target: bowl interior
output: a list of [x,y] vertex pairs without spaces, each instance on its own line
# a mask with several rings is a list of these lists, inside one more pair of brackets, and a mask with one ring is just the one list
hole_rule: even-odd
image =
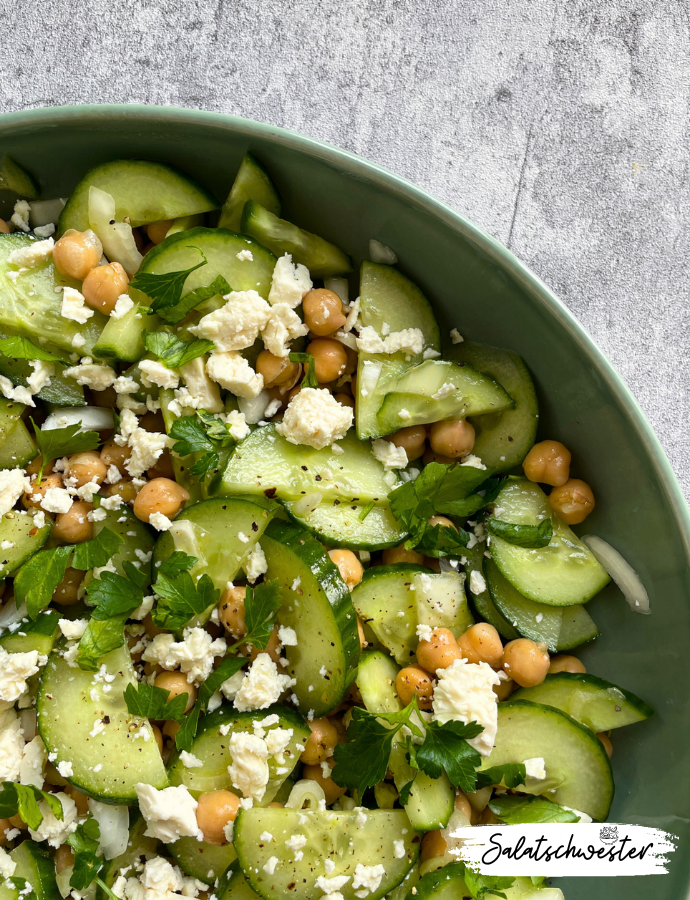
[[610,586],[589,607],[603,635],[579,653],[590,671],[637,693],[656,708],[656,715],[647,722],[618,730],[613,737],[616,794],[610,820],[651,825],[678,833],[682,842],[666,878],[563,879],[558,882],[569,900],[600,897],[634,900],[654,894],[659,900],[678,900],[687,896],[690,805],[687,750],[690,740],[687,685],[690,681],[690,653],[688,518],[686,506],[663,452],[626,387],[582,330],[550,292],[501,245],[441,204],[405,182],[346,153],[272,127],[223,116],[179,110],[121,106],[39,110],[0,117],[0,156],[8,152],[40,178],[44,198],[67,195],[88,168],[106,160],[127,157],[165,161],[194,176],[223,201],[243,154],[249,147],[265,163],[283,196],[285,217],[339,244],[361,262],[372,236],[393,247],[400,260],[400,268],[420,285],[434,304],[445,339],[453,326],[468,338],[513,349],[523,356],[535,379],[540,401],[540,436],[561,439],[573,452],[573,472],[593,485],[598,507],[579,531],[596,533],[616,547],[639,573],[650,595],[652,615],[645,617],[632,614],[616,587]]

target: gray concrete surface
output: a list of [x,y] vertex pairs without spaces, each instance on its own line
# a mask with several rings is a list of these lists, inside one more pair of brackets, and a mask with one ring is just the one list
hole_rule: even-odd
[[690,237],[688,208],[690,7],[685,2],[629,0],[403,0],[209,0],[0,0],[3,39],[0,54],[0,111],[84,102],[133,102],[176,105],[227,112],[283,126],[346,148],[413,180],[487,229],[532,267],[571,308],[626,379],[658,433],[686,493],[690,498],[688,246]]

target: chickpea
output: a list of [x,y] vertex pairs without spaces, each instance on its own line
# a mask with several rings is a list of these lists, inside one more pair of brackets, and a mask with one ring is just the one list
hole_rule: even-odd
[[151,725],[151,729],[155,740],[158,747],[159,752],[162,756],[164,747],[163,741],[163,737],[160,728],[156,725]]
[[382,556],[382,563],[385,565],[394,565],[402,563],[409,563],[418,565],[422,565],[424,560],[424,556],[416,551],[405,549],[404,544],[397,547],[384,550]]
[[[36,475],[37,477],[42,465],[42,456],[39,455],[27,465],[26,472],[28,476]],[[52,473],[54,460],[50,460],[43,469],[44,476]]]
[[600,741],[603,745],[607,755],[610,760],[613,753],[613,748],[612,743],[608,735],[603,732],[599,732],[601,733],[596,733],[596,736]]
[[146,227],[147,236],[152,244],[156,245],[162,242],[165,238],[174,221],[175,220],[162,220],[148,224]]
[[79,602],[79,589],[86,573],[68,566],[65,572],[64,578],[57,586],[52,596],[52,600],[62,606],[69,606],[74,605]]
[[549,503],[561,520],[568,525],[580,524],[593,510],[595,506],[595,499],[591,487],[583,481],[578,479],[570,479],[562,485],[553,489],[549,496]]
[[129,281],[127,274],[121,264],[117,262],[113,262],[108,265],[93,267],[84,279],[81,291],[87,304],[93,308],[109,316],[113,311],[119,297],[127,292]]
[[42,478],[40,483],[34,482],[29,489],[22,496],[22,503],[26,509],[33,510],[39,510],[41,502],[48,490],[54,488],[63,488],[63,479],[61,473],[54,473]]
[[148,636],[153,639],[159,634],[166,633],[165,629],[159,628],[153,621],[151,614],[149,612],[142,621],[142,623]]
[[326,805],[329,806],[345,793],[346,789],[339,786],[329,777],[325,778],[320,764],[317,765],[305,765],[303,769],[302,777],[316,782],[324,790]]
[[166,720],[163,727],[163,735],[169,739],[173,740],[179,731],[181,727],[180,723],[174,720]]
[[440,829],[426,833],[422,839],[420,850],[420,861],[424,862],[430,859],[441,857],[447,852],[447,843]]
[[284,804],[276,801],[274,801],[269,804],[269,808],[284,808]]
[[404,448],[409,462],[422,456],[424,452],[426,444],[426,429],[422,426],[409,426],[383,438],[396,446]]
[[[6,835],[7,831],[11,830],[12,827],[9,819],[5,818],[0,818],[0,846],[6,845],[8,843]],[[8,233],[7,231],[2,233]],[[0,228],[0,233],[2,230]]]
[[320,384],[326,384],[334,381],[345,373],[348,360],[346,349],[339,341],[327,338],[316,338],[307,347],[306,352],[313,356],[315,373],[317,380]]
[[93,509],[93,504],[85,501],[74,501],[69,511],[58,515],[53,528],[52,536],[65,543],[80,543],[92,539],[93,535],[93,523],[86,517]]
[[438,558],[430,557],[425,557],[423,563],[425,567],[430,569],[439,575],[441,571],[440,566],[440,562]]
[[513,691],[515,687],[515,683],[511,678],[501,679],[499,684],[493,686],[493,690],[496,695],[499,702],[507,699]]
[[74,786],[71,784],[65,788],[65,792],[74,800],[77,808],[77,812],[79,816],[87,816],[89,811],[88,802],[88,797],[82,793]]
[[[100,390],[90,389],[90,404],[102,408],[117,409],[117,393],[113,386]],[[129,448],[125,447],[124,449],[129,453]]]
[[131,449],[127,446],[120,446],[112,438],[104,444],[100,452],[101,458],[106,467],[113,465],[117,468],[121,475],[128,475],[125,464],[129,459],[131,454]]
[[459,789],[456,790],[454,804],[454,808],[464,813],[470,821],[472,817],[472,807],[465,793]]
[[[28,830],[28,825],[24,821],[19,814],[17,814],[11,817],[10,817],[8,821],[13,828],[16,828],[22,831]],[[63,779],[64,784],[66,784]]]
[[103,251],[101,241],[92,230],[88,229],[82,233],[70,228],[55,244],[53,252],[53,262],[58,271],[63,275],[82,281],[86,278],[89,272],[99,264]]
[[169,450],[165,448],[153,467],[147,470],[146,474],[149,479],[153,480],[157,478],[165,478],[170,480],[174,480],[175,474],[171,455]]
[[[10,229],[6,221],[5,220],[0,218],[0,233],[6,234],[10,234]],[[6,820],[0,820],[0,822],[4,821]]]
[[67,844],[63,844],[55,851],[55,861],[56,873],[59,874],[74,864],[74,853],[71,847]]
[[442,464],[451,464],[457,461],[453,458],[436,453],[429,447],[427,447],[424,452],[422,459],[425,466],[432,462],[436,462]]
[[256,371],[264,377],[264,388],[270,388],[276,386],[283,386],[290,382],[292,387],[301,373],[301,365],[290,361],[288,357],[279,357],[264,349],[258,354],[256,365]]
[[76,479],[76,487],[80,487],[95,480],[100,485],[104,480],[107,474],[107,468],[99,453],[95,451],[85,451],[71,456],[68,460],[67,474],[72,478]]
[[462,653],[452,632],[446,628],[437,628],[432,631],[429,640],[420,640],[417,647],[417,661],[420,667],[430,673],[449,667],[455,660],[462,658]]
[[349,395],[344,393],[338,393],[334,395],[334,399],[342,405],[351,408],[355,409],[355,402],[353,398]]
[[108,497],[119,496],[124,503],[133,504],[136,498],[137,494],[136,488],[131,480],[123,480],[115,484],[105,486],[102,490],[103,495]]
[[159,409],[158,411],[147,411],[139,420],[139,426],[148,432],[153,433],[165,432],[165,424],[162,413]]
[[571,460],[571,453],[562,443],[552,440],[546,440],[533,445],[523,462],[523,469],[526,476],[530,481],[544,483],[553,486],[561,486],[568,480]]
[[337,567],[343,580],[350,591],[362,580],[363,574],[363,566],[357,557],[351,550],[343,549],[331,549],[329,553],[330,558]]
[[407,706],[416,695],[418,704],[421,709],[431,709],[434,684],[429,674],[417,666],[408,666],[401,669],[396,675],[396,690],[403,704]]
[[304,321],[312,333],[321,337],[333,334],[345,325],[346,317],[343,312],[342,301],[338,295],[327,289],[315,289],[308,292],[303,299]]
[[244,619],[244,602],[246,594],[246,587],[242,586],[234,586],[225,590],[221,598],[219,606],[219,615],[221,623],[230,634],[236,639],[243,637],[247,631]]
[[457,640],[463,656],[470,663],[484,662],[495,668],[500,667],[503,654],[503,647],[499,633],[494,626],[484,622],[480,622],[467,629]]
[[196,687],[188,682],[184,674],[176,671],[164,671],[155,678],[154,685],[164,690],[169,691],[169,700],[172,700],[181,695],[186,693],[188,697],[185,709],[185,712],[189,712],[196,700],[197,692]]
[[224,845],[228,843],[224,830],[228,823],[235,821],[240,807],[240,798],[232,792],[225,790],[218,790],[200,794],[196,814],[198,827],[203,832],[204,840],[214,845]]
[[161,477],[151,480],[141,488],[134,502],[133,510],[136,517],[145,522],[150,522],[150,516],[156,513],[161,513],[171,519],[178,513],[182,506],[190,497],[189,491],[171,479]]
[[549,667],[548,674],[553,674],[562,672],[575,673],[586,673],[586,667],[579,659],[573,656],[564,654],[560,654],[551,658]]
[[457,526],[449,519],[445,516],[439,515],[433,515],[428,520],[428,524],[431,526],[437,526],[450,527],[458,531]]
[[447,419],[435,423],[431,426],[429,437],[431,448],[434,453],[454,459],[466,456],[472,452],[475,440],[475,431],[472,425],[464,419]]
[[280,658],[281,643],[278,634],[278,626],[275,625],[265,649],[260,649],[250,644],[245,645],[246,649],[243,646],[242,651],[243,655],[247,655],[252,663],[260,653],[266,653],[276,664]]
[[307,723],[311,732],[300,758],[302,762],[308,765],[314,765],[322,762],[333,756],[335,747],[338,742],[338,731],[331,721],[325,717],[316,719]]
[[532,687],[542,683],[548,671],[550,659],[545,643],[538,643],[526,638],[520,638],[505,644],[503,656],[503,667],[507,674],[518,684],[522,687]]
[[479,818],[478,825],[498,825],[502,824],[498,818],[494,815],[489,806],[486,806],[482,812]]

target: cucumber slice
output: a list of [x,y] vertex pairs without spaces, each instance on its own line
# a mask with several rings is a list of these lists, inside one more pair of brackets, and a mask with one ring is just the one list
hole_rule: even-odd
[[10,653],[36,651],[40,654],[47,656],[51,651],[60,634],[58,623],[60,616],[54,609],[44,609],[35,621],[27,621],[21,624],[21,628],[12,633],[8,633],[0,638],[0,646]]
[[26,408],[23,404],[0,397],[0,469],[24,468],[37,454],[36,443],[20,417]]
[[[61,900],[55,877],[55,864],[47,849],[32,840],[26,839],[8,854],[17,865],[13,877],[25,879],[31,887],[38,900]],[[15,900],[20,896],[18,888],[12,889],[5,880],[0,886],[0,900]],[[22,893],[22,898],[27,895]]]
[[396,689],[396,679],[399,668],[388,655],[380,651],[368,651],[361,654],[356,680],[365,708],[372,713],[388,713],[401,711],[403,706]]
[[[157,850],[158,844],[157,840],[143,835],[148,825],[137,809],[132,809],[130,813],[130,823],[128,844],[126,850],[120,855],[111,860],[107,861],[99,874],[100,878],[108,888],[112,888],[120,870],[132,865],[136,862],[150,859],[158,855]],[[98,884],[96,888],[95,900],[108,900],[109,896]]]
[[606,586],[610,578],[588,548],[580,541],[568,526],[559,519],[551,509],[546,496],[539,486],[524,479],[510,479],[501,490],[495,502],[494,516],[499,520],[517,524],[535,525],[550,516],[553,527],[553,536],[549,545],[539,549],[528,549],[511,544],[492,535],[491,544],[492,557],[502,574],[521,594],[529,599],[552,606],[569,606],[585,603]]
[[65,278],[59,274],[50,260],[42,262],[19,274],[16,279],[7,277],[9,273],[19,272],[17,267],[9,264],[8,257],[13,250],[26,247],[36,240],[34,236],[22,233],[0,234],[0,293],[2,300],[0,307],[0,327],[29,337],[37,344],[47,343],[66,351],[74,352],[73,339],[79,333],[85,340],[79,352],[83,355],[91,355],[107,318],[97,310],[84,326],[61,316],[62,294],[55,291],[56,287],[66,285],[80,288],[80,282]]
[[499,613],[512,624],[519,634],[532,640],[546,642],[551,653],[574,648],[599,636],[599,630],[583,606],[563,607],[555,607],[537,603],[522,596],[503,576],[493,560],[484,559],[484,572],[491,597]]
[[416,598],[416,620],[418,624],[428,625],[432,628],[442,627],[448,628],[456,638],[475,622],[469,610],[464,588],[464,576],[454,571],[443,572],[443,573],[427,575],[415,574],[413,581]]
[[[186,768],[176,753],[168,767],[168,774],[171,785],[185,785],[195,797],[204,792],[226,789],[235,792],[228,770],[233,760],[229,750],[230,734],[240,732],[253,733],[253,723],[261,721],[270,715],[279,715],[279,724],[266,727],[266,732],[277,728],[290,729],[294,732],[285,755],[285,763],[278,763],[273,757],[269,758],[269,780],[261,805],[268,805],[299,760],[300,751],[295,750],[297,745],[304,747],[311,733],[303,718],[293,710],[283,705],[275,704],[267,709],[259,711],[239,712],[231,706],[225,705],[202,719],[199,730],[190,752],[205,763],[203,767]],[[229,734],[223,735],[220,728],[225,725],[231,725]]]
[[[74,774],[68,780],[81,792],[108,803],[133,805],[137,803],[135,785],[142,781],[160,789],[166,787],[168,782],[164,766],[148,721],[136,719],[128,713],[123,695],[127,685],[137,683],[128,650],[125,646],[106,655],[102,661],[106,672],[115,676],[112,682],[97,682],[94,674],[69,665],[58,653],[52,653],[41,675],[37,700],[38,730],[48,751],[58,754],[56,763],[64,760],[72,763]],[[96,722],[100,722],[104,728],[95,735],[91,733]],[[130,732],[130,725],[138,725]]]
[[324,500],[344,498],[366,504],[372,501],[384,503],[394,481],[374,457],[369,442],[359,441],[351,431],[338,443],[345,453],[336,456],[329,448],[317,450],[307,446],[292,444],[275,431],[273,424],[256,429],[239,443],[221,475],[212,483],[211,491],[214,495],[245,494],[263,494],[283,500],[298,500],[306,494],[320,493]]
[[324,547],[303,529],[295,524],[274,520],[266,530],[261,541],[268,565],[265,580],[278,578],[284,603],[277,615],[278,624],[294,628],[298,645],[285,647],[288,661],[287,673],[297,681],[293,689],[302,712],[312,711],[318,717],[336,707],[341,701],[356,675],[360,644],[355,613],[348,590]]
[[[468,595],[469,601],[477,616],[495,627],[503,639],[507,641],[516,639],[520,636],[511,623],[504,618],[495,606],[488,588],[476,594],[469,590]],[[464,564],[466,576],[469,582],[472,571],[478,571],[483,577],[484,548],[486,544],[480,543],[473,550],[465,549],[464,554]]]
[[[127,577],[123,567],[125,561],[133,563],[147,577],[143,586],[145,592],[148,588],[152,579],[151,559],[150,555],[154,548],[156,539],[151,529],[134,515],[130,507],[123,503],[118,509],[106,511],[106,518],[100,522],[94,523],[94,535],[98,535],[106,527],[123,538],[123,542],[116,553],[112,556],[110,561],[114,566],[117,574]],[[86,574],[84,581],[86,587],[93,579],[93,570],[89,570]],[[149,554],[149,561],[142,561],[141,555]]]
[[94,186],[112,195],[116,205],[116,220],[121,221],[128,216],[133,227],[168,219],[210,211],[217,208],[216,200],[204,189],[191,179],[170,167],[159,163],[140,160],[119,160],[102,164],[90,170],[73,190],[60,216],[58,229],[60,234],[71,228],[83,231],[89,227],[88,212],[89,187]]
[[[583,811],[598,821],[605,821],[615,792],[610,762],[603,746],[594,733],[563,712],[552,707],[524,700],[511,700],[498,704],[498,728],[495,746],[490,755],[482,761],[482,769],[511,762],[518,763],[537,757],[544,758],[547,780],[555,788],[548,791],[548,797],[558,804]],[[537,793],[542,793],[545,785],[536,788]]]
[[184,837],[171,844],[167,845],[168,850],[184,873],[209,885],[213,884],[237,858],[232,842],[221,846],[198,840],[194,837]]
[[239,865],[239,862],[234,862],[226,872],[222,878],[219,886],[214,892],[217,896],[217,900],[260,900],[260,896],[254,892],[248,883]]
[[[263,497],[231,497],[203,500],[182,510],[175,519],[173,528],[161,534],[155,545],[153,560],[154,571],[158,564],[164,562],[176,548],[197,557],[199,561],[194,568],[194,575],[209,574],[217,589],[224,590],[228,582],[233,580],[256,544],[261,538],[272,517],[279,508],[278,504]],[[184,521],[189,526],[181,526]]]
[[[396,887],[415,863],[419,852],[419,841],[403,810],[368,810],[364,824],[358,825],[358,812],[336,812],[315,810],[269,809],[255,808],[239,812],[234,829],[234,840],[241,868],[251,887],[266,900],[283,900],[286,896],[298,900],[312,900],[324,894],[316,886],[316,878],[325,872],[323,864],[325,859],[331,859],[336,866],[330,877],[350,875],[350,880],[340,890],[345,900],[354,900],[356,895],[352,883],[357,864],[369,866],[382,865],[385,871],[378,888],[367,896],[367,900],[378,900]],[[307,839],[300,860],[284,844],[293,834],[303,834]],[[403,858],[396,858],[394,841],[402,841],[405,851]],[[264,868],[272,856],[278,860],[273,874],[268,874]],[[266,831],[274,837],[271,841],[262,841],[260,837]]]
[[237,232],[241,231],[242,213],[247,201],[254,200],[269,212],[276,216],[281,214],[281,202],[280,197],[265,168],[251,152],[247,152],[242,161],[227,199],[221,210],[218,226]]
[[461,900],[466,897],[471,899],[471,895],[464,881],[464,863],[458,862],[453,862],[441,868],[427,873],[416,883],[415,900]]
[[13,159],[10,156],[6,155],[0,159],[0,190],[5,191],[11,191],[29,200],[36,200],[40,194],[40,189],[35,179],[21,166]]
[[5,578],[19,568],[39,550],[41,549],[48,539],[53,524],[48,519],[42,528],[38,529],[34,524],[33,514],[18,510],[12,510],[0,518],[0,542],[9,541],[13,546],[5,550],[0,551],[0,578]]
[[562,672],[546,676],[543,683],[533,688],[521,688],[512,695],[511,699],[523,699],[554,707],[566,713],[596,733],[606,731],[645,720],[654,714],[654,710],[638,696],[612,683],[591,674]]
[[139,305],[148,306],[150,301],[145,295],[135,289],[130,289],[130,294],[137,304],[119,320],[109,317],[94,348],[94,356],[106,359],[117,359],[128,362],[134,362],[142,358],[146,352],[143,339],[145,331],[156,331],[160,323],[159,317],[155,315],[142,315],[139,311]]
[[291,519],[301,525],[321,541],[329,546],[373,551],[399,546],[408,534],[401,528],[392,514],[389,506],[376,506],[370,509],[363,521],[360,517],[366,507],[337,500],[320,503],[312,513],[307,516],[301,515],[296,511],[298,501],[284,501],[283,505]]
[[[510,409],[514,402],[500,385],[468,366],[444,361],[427,360],[405,372],[394,384],[383,400],[377,418],[381,430],[387,433],[399,430],[402,425],[407,426],[432,423],[447,418],[463,418],[470,415],[478,415]],[[440,399],[436,396],[444,385],[454,385],[455,391]],[[403,410],[409,414],[402,417]]]
[[[59,365],[55,365],[55,373],[51,378],[50,384],[46,386],[35,396],[40,399],[55,406],[81,406],[86,405],[83,387],[79,385],[72,379],[64,376],[64,368]],[[12,359],[0,353],[0,375],[7,377],[16,385],[27,386],[28,377],[34,372],[27,359]],[[45,347],[59,357],[69,360],[69,355],[64,351]],[[6,329],[0,336],[4,338],[11,336]]]
[[514,352],[466,341],[449,348],[447,356],[470,366],[493,379],[503,387],[513,400],[515,405],[512,409],[471,419],[476,435],[473,453],[478,456],[486,466],[496,472],[505,472],[520,464],[535,441],[538,421],[538,403],[533,381],[521,357]]
[[351,258],[337,247],[319,236],[306,231],[293,224],[282,219],[251,198],[244,206],[241,222],[241,232],[254,238],[265,247],[269,248],[278,257],[286,253],[291,254],[295,263],[301,263],[309,269],[312,278],[318,278],[349,273],[353,270]]
[[[213,229],[198,227],[169,236],[146,255],[138,272],[160,274],[189,269],[201,261],[198,250],[203,251],[208,263],[192,272],[185,281],[183,295],[200,287],[210,285],[218,275],[222,275],[234,291],[256,290],[265,300],[269,292],[276,258],[268,249],[250,238],[221,228]],[[237,260],[237,254],[244,250],[250,250],[254,260]]]

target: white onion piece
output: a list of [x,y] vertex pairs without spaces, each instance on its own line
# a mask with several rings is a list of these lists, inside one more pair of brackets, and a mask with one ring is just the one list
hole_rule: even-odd
[[325,801],[325,794],[322,787],[315,781],[310,779],[303,779],[295,783],[285,804],[285,808],[302,809],[307,802],[309,808],[318,809],[321,800]]
[[357,352],[357,345],[355,336],[349,332],[339,331],[331,336],[336,340],[353,350]]
[[272,398],[267,391],[261,391],[255,398],[246,398],[238,397],[237,399],[239,410],[244,414],[246,423],[250,425],[256,424],[263,419],[266,410]]
[[108,193],[91,185],[89,189],[88,212],[89,225],[102,242],[104,252],[110,261],[120,263],[130,277],[136,273],[143,259],[136,246],[131,225],[115,221],[116,207],[114,198]]
[[349,286],[347,280],[341,277],[326,277],[324,280],[324,287],[337,295],[345,306],[349,306]]
[[61,212],[66,204],[66,198],[57,198],[55,199],[40,201],[33,201],[29,203],[30,211],[30,215],[29,220],[32,228],[44,226],[48,224],[53,224],[57,223]]
[[55,878],[58,889],[62,898],[67,898],[72,889],[69,882],[73,873],[73,865],[71,865],[59,872],[57,872]]
[[84,407],[63,407],[51,413],[42,425],[42,430],[51,430],[77,424],[81,424],[80,432],[108,430],[114,428],[114,422],[112,410],[104,408],[88,406]]
[[97,821],[100,828],[100,847],[106,860],[112,859],[124,853],[127,847],[129,832],[129,810],[127,806],[121,805],[110,805],[88,798],[89,810]]
[[297,516],[307,518],[313,513],[320,503],[322,499],[322,493],[317,491],[303,496],[294,504],[293,511]]
[[381,264],[392,265],[398,262],[397,256],[392,249],[375,239],[369,240],[369,254],[371,261]]
[[18,609],[16,606],[16,601],[12,600],[5,604],[0,612],[0,629],[7,629],[8,627],[17,623],[28,616],[25,603],[22,603]]
[[635,612],[647,615],[651,612],[648,594],[636,572],[618,551],[601,538],[593,535],[586,535],[581,539],[621,590],[630,608]]

